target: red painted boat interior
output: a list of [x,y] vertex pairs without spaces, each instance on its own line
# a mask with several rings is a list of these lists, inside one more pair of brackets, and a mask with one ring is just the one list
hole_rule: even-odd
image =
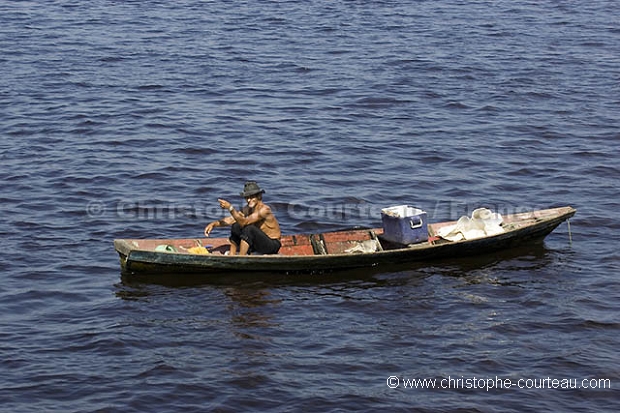
[[[374,229],[357,229],[323,233],[288,235],[283,235],[281,240],[282,245],[278,255],[293,256],[304,256],[332,254],[355,253],[356,249],[364,245],[376,246],[379,251],[404,247],[399,244],[393,244],[381,238],[384,229],[376,228]],[[228,238],[197,238],[193,239],[142,239],[124,240],[136,249],[146,251],[153,251],[158,247],[170,245],[174,248],[173,252],[190,254],[195,253],[189,250],[194,247],[206,247],[211,254],[224,254],[229,251],[230,245]],[[523,213],[505,216],[503,225],[508,231],[533,224],[542,219],[575,212],[569,207]],[[434,244],[448,242],[435,236],[441,227],[456,224],[455,221],[429,224],[428,228],[429,236],[427,241],[419,244]]]

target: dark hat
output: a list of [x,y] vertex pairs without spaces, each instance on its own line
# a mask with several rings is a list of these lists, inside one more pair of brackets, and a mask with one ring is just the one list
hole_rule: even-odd
[[265,193],[265,191],[259,187],[257,183],[254,181],[249,181],[245,183],[243,192],[240,195],[243,197],[248,197],[254,195]]

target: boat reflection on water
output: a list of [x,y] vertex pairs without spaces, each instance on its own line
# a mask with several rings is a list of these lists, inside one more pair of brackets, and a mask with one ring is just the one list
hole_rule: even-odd
[[117,296],[124,299],[138,299],[149,294],[149,285],[157,285],[174,288],[207,285],[240,288],[227,290],[232,299],[246,296],[248,305],[261,302],[261,296],[254,293],[263,288],[278,286],[311,285],[329,285],[349,283],[370,288],[380,286],[405,284],[434,275],[463,278],[474,284],[481,273],[532,271],[542,270],[556,260],[556,250],[546,247],[544,240],[488,254],[446,259],[432,263],[416,262],[404,264],[383,265],[379,267],[360,268],[335,272],[322,272],[303,274],[294,273],[290,274],[263,272],[256,273],[238,272],[222,273],[206,278],[199,274],[175,273],[163,273],[122,276]]

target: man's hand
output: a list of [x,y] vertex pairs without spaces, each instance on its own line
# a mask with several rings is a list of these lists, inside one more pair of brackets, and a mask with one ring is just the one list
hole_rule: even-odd
[[218,221],[214,221],[206,226],[204,232],[205,236],[208,237],[215,226],[216,226],[217,222]]
[[226,200],[222,199],[218,199],[219,204],[222,209],[230,209],[231,205],[231,203]]

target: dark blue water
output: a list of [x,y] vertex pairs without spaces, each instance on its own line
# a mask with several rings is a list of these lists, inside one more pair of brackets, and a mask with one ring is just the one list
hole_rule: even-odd
[[[3,251],[0,257],[0,410],[8,412],[323,411],[618,411],[620,378],[619,186],[620,112],[620,3],[612,1],[310,1],[306,2],[98,1],[1,2],[0,6],[0,167]],[[114,238],[199,237],[208,221],[223,215],[215,200],[222,196],[236,202],[245,179],[255,179],[265,188],[285,233],[380,224],[380,208],[407,203],[427,210],[432,221],[455,219],[481,205],[506,213],[569,204],[579,211],[571,222],[572,244],[565,223],[543,243],[492,256],[307,279],[246,280],[186,285],[140,284],[122,280],[112,242]],[[451,389],[406,389],[408,379],[453,380]],[[515,382],[511,388],[481,389],[479,379]],[[570,389],[553,388],[553,380],[572,380]],[[388,387],[388,377],[396,376],[397,389]]]

